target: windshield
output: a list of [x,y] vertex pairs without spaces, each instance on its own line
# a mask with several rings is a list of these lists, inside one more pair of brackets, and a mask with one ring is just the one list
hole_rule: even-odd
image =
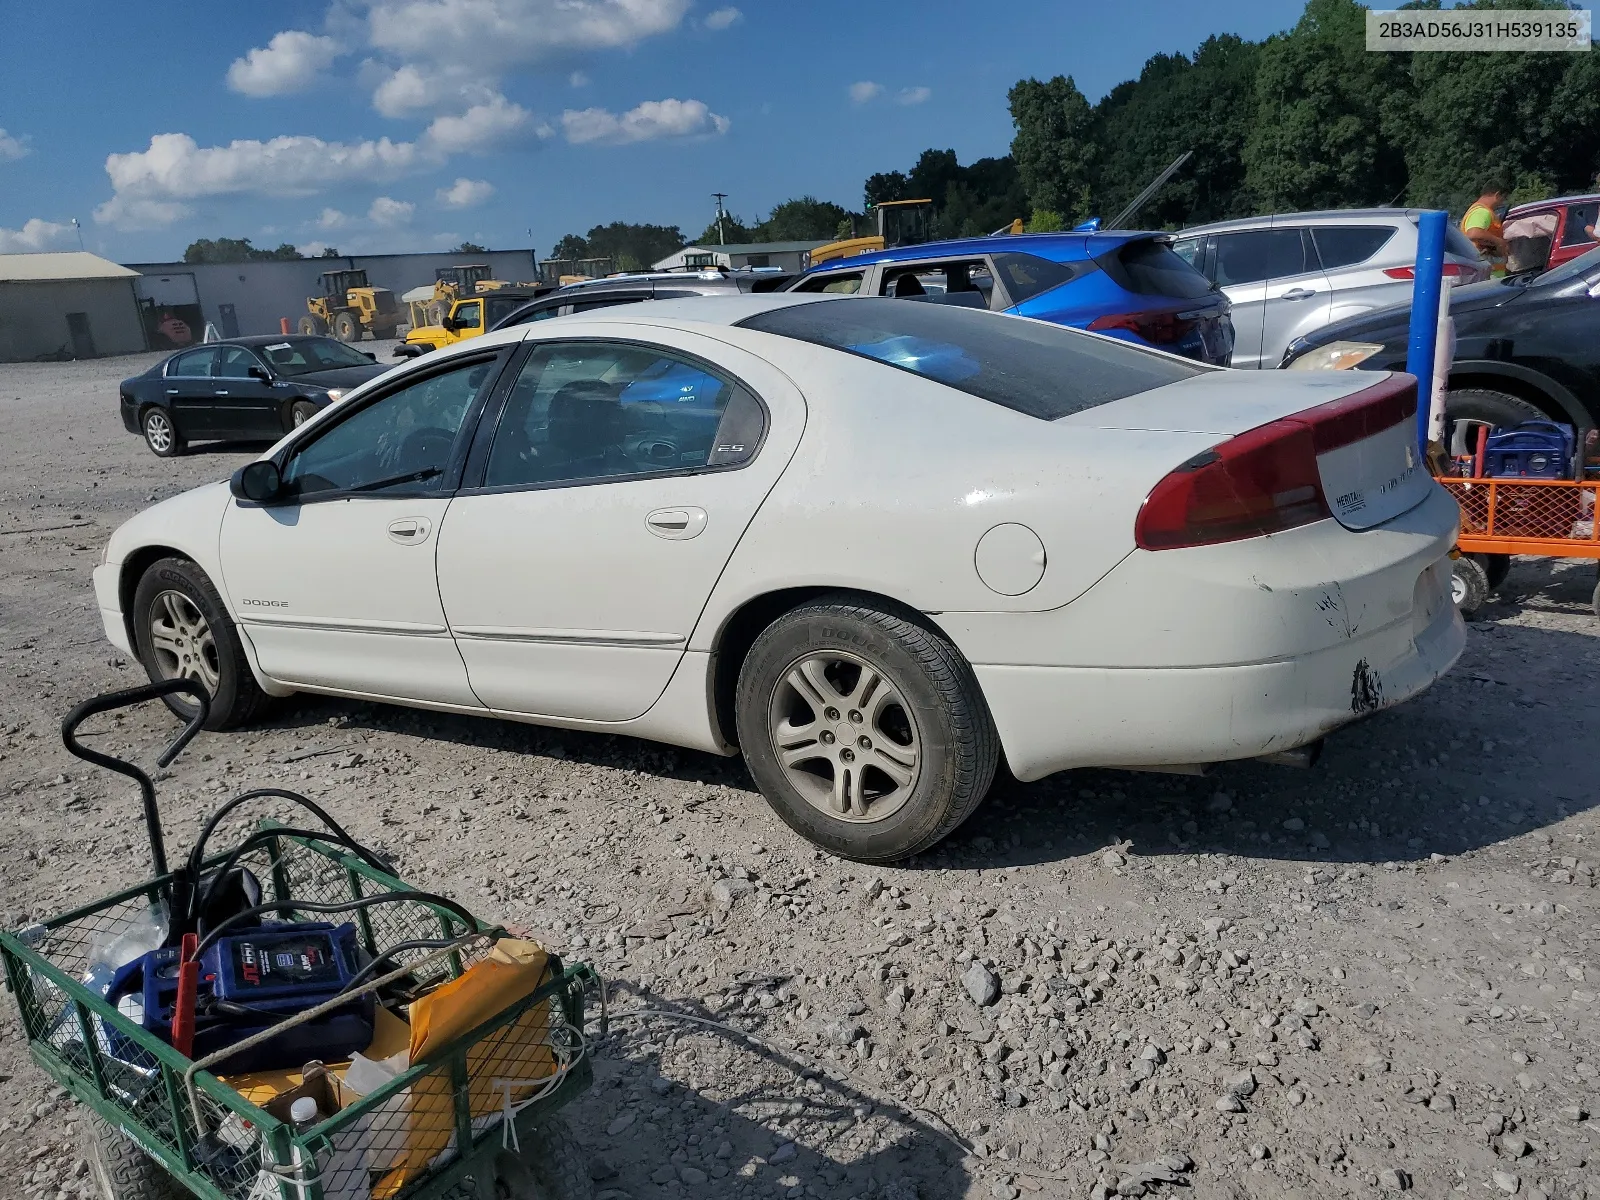
[[1559,285],[1589,274],[1600,267],[1600,246],[1570,261],[1535,277],[1529,286],[1540,286]]
[[737,323],[741,326],[856,354],[941,383],[1012,410],[1048,421],[1195,376],[1206,369],[1169,357],[1063,327],[1009,315],[886,298],[853,298],[804,303],[765,312]]
[[331,338],[311,337],[289,339],[262,347],[261,352],[275,372],[286,377],[292,377],[318,371],[357,366],[372,366],[372,359],[342,342]]

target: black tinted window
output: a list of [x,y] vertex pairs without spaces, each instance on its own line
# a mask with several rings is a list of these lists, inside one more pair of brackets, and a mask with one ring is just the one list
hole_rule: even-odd
[[168,367],[167,374],[171,376],[194,377],[210,377],[219,352],[215,346],[186,353],[175,358]]
[[1119,249],[1101,256],[1096,260],[1119,285],[1138,294],[1186,298],[1195,298],[1207,295],[1212,291],[1209,281],[1192,266],[1161,241],[1141,240],[1126,244]]
[[855,294],[860,290],[863,279],[863,271],[824,274],[802,279],[792,290],[799,292],[818,292],[848,294]]
[[1216,278],[1220,286],[1233,286],[1298,275],[1316,269],[1308,261],[1300,229],[1250,230],[1214,235]]
[[805,303],[766,312],[738,323],[742,326],[856,354],[944,384],[1021,413],[1048,421],[1184,379],[1204,370],[1162,356],[1050,324],[952,306],[901,303],[884,297]]
[[1323,269],[1331,269],[1353,265],[1369,259],[1394,236],[1393,226],[1315,226],[1310,229]]
[[1012,303],[1018,304],[1038,294],[1067,282],[1093,268],[1090,263],[1062,264],[1033,255],[1020,253],[1001,253],[993,256],[994,266],[1001,276]]
[[573,312],[578,313],[625,304],[639,302],[648,298],[644,295],[636,294],[619,294],[615,295],[605,295],[582,301],[574,302],[573,307]]

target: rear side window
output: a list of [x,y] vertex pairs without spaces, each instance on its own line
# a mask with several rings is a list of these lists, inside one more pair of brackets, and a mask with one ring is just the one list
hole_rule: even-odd
[[1119,286],[1138,294],[1185,298],[1198,298],[1211,294],[1211,284],[1202,274],[1161,241],[1141,240],[1126,244],[1118,249],[1100,256],[1095,260]]
[[1568,209],[1561,245],[1568,246],[1595,242],[1596,239],[1585,230],[1594,227],[1600,217],[1600,204],[1591,202],[1571,205]]
[[953,306],[902,303],[888,298],[866,298],[849,301],[805,303],[766,312],[739,322],[741,326],[858,355],[947,385],[1000,406],[1044,420],[1053,420],[1194,376],[1206,369],[1048,323]]
[[1313,226],[1310,231],[1324,270],[1329,270],[1354,265],[1368,260],[1393,237],[1395,231],[1393,226],[1370,225],[1366,226]]
[[1216,281],[1220,286],[1235,286],[1300,275],[1317,269],[1308,259],[1308,247],[1298,228],[1246,230],[1213,235]]
[[993,261],[1013,304],[1019,304],[1036,295],[1070,281],[1093,270],[1095,265],[1087,261],[1070,264],[1057,263],[1031,254],[1008,252],[993,255]]
[[804,279],[791,290],[799,292],[817,292],[837,294],[854,294],[860,291],[863,280],[863,272],[840,272]]

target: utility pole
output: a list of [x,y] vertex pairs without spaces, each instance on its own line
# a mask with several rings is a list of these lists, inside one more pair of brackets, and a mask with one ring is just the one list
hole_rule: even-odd
[[719,245],[726,245],[724,225],[725,213],[723,201],[729,194],[717,192],[713,194],[716,204],[716,217]]

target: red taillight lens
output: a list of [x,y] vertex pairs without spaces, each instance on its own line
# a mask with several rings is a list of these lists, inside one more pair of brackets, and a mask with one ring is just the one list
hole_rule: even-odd
[[1322,486],[1316,456],[1365,439],[1415,417],[1417,399],[1415,379],[1407,375],[1398,376],[1340,399],[1249,430],[1189,460],[1161,480],[1145,500],[1135,524],[1135,543],[1142,549],[1157,550],[1213,544],[1279,532],[1332,516]]
[[1135,333],[1150,343],[1162,345],[1175,343],[1196,327],[1196,321],[1168,312],[1151,313],[1128,313],[1104,315],[1093,320],[1087,327],[1090,331],[1104,332],[1109,330],[1124,329]]
[[[1384,274],[1394,279],[1401,280],[1413,280],[1415,276],[1415,270],[1414,266],[1384,268]],[[1457,263],[1445,263],[1442,272],[1444,276],[1459,278],[1470,273],[1468,269]]]

